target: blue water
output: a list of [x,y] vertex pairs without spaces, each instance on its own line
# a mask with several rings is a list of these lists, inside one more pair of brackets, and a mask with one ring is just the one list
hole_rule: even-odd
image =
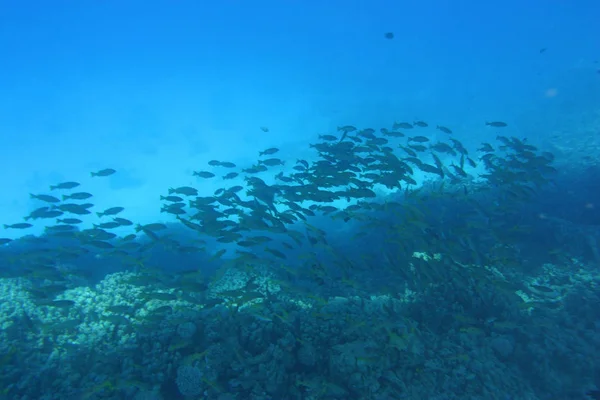
[[[32,227],[0,229],[0,317],[0,399],[586,399],[585,393],[600,387],[598,287],[600,260],[600,46],[600,3],[589,1],[474,2],[288,1],[154,2],[1,2],[0,10],[0,226],[26,222],[22,218],[46,204],[30,194],[60,195],[80,191],[93,193],[91,214],[58,216],[82,220],[72,232],[56,236],[46,227],[57,225],[56,218],[28,220]],[[452,181],[461,156],[441,154],[445,178],[413,168],[414,185],[372,185],[376,198],[320,201],[304,192],[302,201],[278,191],[273,202],[253,196],[251,176],[259,177],[273,190],[283,190],[277,174],[291,175],[299,159],[311,164],[327,158],[312,148],[324,134],[342,136],[337,127],[373,128],[400,159],[408,155],[397,146],[408,142],[380,134],[397,122],[427,121],[428,127],[402,130],[407,136],[426,135],[429,144],[457,139],[467,148],[475,168],[463,157],[467,178]],[[185,219],[206,227],[200,234],[161,208],[169,188],[194,187],[202,197],[241,184],[240,199],[261,208],[283,231],[261,229],[235,214],[218,218],[232,225],[209,233],[207,208],[223,211],[232,205],[215,203],[193,210],[185,197]],[[531,160],[532,156],[501,147],[498,134],[535,147],[536,163],[493,182],[477,148],[489,142],[502,161]],[[105,230],[116,235],[93,245],[81,232],[112,219],[95,214],[113,206],[125,207],[120,216],[134,224]],[[240,171],[257,163],[259,152],[272,147],[280,150],[271,156],[286,162],[255,175]],[[359,167],[358,175],[373,172],[354,158],[337,165],[336,173]],[[48,191],[49,186],[70,180],[82,185],[71,191]],[[286,200],[311,211],[285,214]],[[342,187],[320,186],[328,193],[357,186],[344,180]],[[207,165],[210,160],[233,162],[233,169]],[[89,172],[114,168],[112,176],[91,177]],[[265,243],[244,245],[244,239],[266,235]],[[163,223],[167,229],[140,229],[136,225]],[[216,173],[214,178],[195,178],[194,170]],[[418,157],[434,166],[429,148]],[[232,170],[241,174],[230,181],[221,178]],[[120,246],[134,232],[133,247]],[[292,184],[309,185],[310,176]],[[341,210],[359,204],[360,212]],[[451,127],[451,136],[435,127]],[[486,126],[498,120],[507,127]]]

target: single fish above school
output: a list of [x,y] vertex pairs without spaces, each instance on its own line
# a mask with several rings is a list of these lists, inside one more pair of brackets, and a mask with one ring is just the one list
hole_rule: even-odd
[[262,156],[268,155],[272,155],[278,152],[280,150],[277,148],[272,147],[274,148],[269,148],[263,151],[260,151],[259,153],[259,157]]
[[485,125],[488,126],[501,128],[503,127],[507,127],[507,123],[500,121],[494,121],[492,122],[486,122]]
[[95,172],[91,172],[91,177],[106,177],[112,175],[116,173],[116,170],[111,168],[107,168]]

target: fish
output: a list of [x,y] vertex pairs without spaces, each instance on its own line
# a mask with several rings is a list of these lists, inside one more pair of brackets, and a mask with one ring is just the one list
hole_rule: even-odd
[[454,132],[448,128],[447,127],[438,125],[438,126],[435,128],[443,132],[448,134],[452,134]]
[[446,143],[442,142],[438,142],[430,146],[430,149],[434,150],[438,152],[449,153],[447,154],[455,155],[456,153],[452,147]]
[[40,195],[30,194],[30,198],[39,200],[50,203],[57,203],[61,201],[61,200],[53,196],[49,195],[39,194]]
[[146,293],[145,296],[148,299],[152,299],[166,301],[170,301],[177,300],[177,298],[176,294],[172,293],[162,292],[153,292],[149,293]]
[[99,240],[93,240],[89,241],[83,242],[83,244],[101,249],[113,249],[114,247],[115,246],[110,243],[105,241]]
[[104,177],[112,175],[116,173],[116,170],[111,168],[107,168],[95,172],[91,172],[91,177]]
[[507,124],[504,122],[498,121],[494,121],[492,122],[485,122],[486,127],[487,126],[496,127],[507,127]]
[[265,247],[264,250],[265,251],[279,258],[283,259],[287,259],[287,257],[285,254],[278,250],[267,247]]
[[82,220],[75,218],[65,218],[61,219],[57,219],[57,223],[62,224],[79,224],[83,222]]
[[210,178],[215,177],[215,174],[211,172],[207,171],[194,171],[192,176],[196,176],[202,178]]
[[220,249],[211,256],[208,260],[210,262],[214,261],[220,258],[225,254],[227,250],[225,249]]
[[375,130],[371,128],[367,128],[360,131],[356,134],[364,138],[369,139],[376,139],[375,132]]
[[339,139],[336,136],[332,135],[319,135],[319,139],[321,139],[327,141],[335,141]]
[[586,392],[586,395],[590,397],[590,399],[595,400],[600,400],[600,390],[593,389]]
[[266,133],[269,132],[269,128],[265,126],[261,126],[260,129],[261,131]]
[[186,211],[182,208],[186,205],[182,203],[171,203],[173,204],[165,205],[161,208],[160,212],[166,212],[175,215],[182,215],[186,214]]
[[407,122],[399,122],[401,123],[395,122],[392,126],[392,127],[394,130],[401,129],[413,129],[413,125]]
[[178,196],[162,196],[161,194],[160,199],[160,200],[172,202],[183,202],[184,200],[184,199]]
[[493,152],[495,151],[491,144],[487,143],[482,143],[482,147],[479,148],[478,151],[483,152]]
[[259,157],[262,156],[275,154],[276,153],[280,151],[278,150],[280,149],[272,147],[274,148],[269,148],[263,151],[260,151],[259,153]]
[[102,212],[98,212],[96,213],[98,217],[109,216],[115,215],[118,214],[124,210],[124,207],[112,207],[107,209]]
[[167,229],[167,225],[160,223],[149,223],[151,224],[142,225],[138,224],[135,228],[136,233],[137,232],[144,231],[157,231]]
[[66,232],[76,230],[77,228],[72,225],[66,224],[62,225],[60,225],[48,226],[44,227],[45,231],[60,232]]
[[94,224],[93,226],[94,228],[107,229],[113,229],[121,226],[118,222],[112,221],[110,222],[109,222],[98,224]]
[[124,314],[130,314],[136,310],[131,306],[125,305],[114,305],[106,308],[106,310],[113,313]]
[[346,134],[349,133],[356,131],[357,131],[357,128],[353,126],[349,125],[344,125],[346,126],[338,126],[336,130],[341,131]]
[[89,198],[93,197],[93,195],[89,193],[85,192],[78,192],[68,195],[62,195],[62,199],[63,201],[71,199],[72,200],[85,200]]
[[53,307],[62,308],[69,308],[76,304],[75,303],[75,302],[71,300],[55,300],[45,304],[45,305]]
[[29,223],[17,223],[13,224],[4,224],[3,227],[5,229],[27,229],[33,227],[33,225]]
[[261,160],[258,162],[266,166],[273,166],[284,165],[285,163],[285,162],[277,158],[268,158],[270,159]]
[[408,154],[412,157],[416,157],[418,156],[417,153],[408,147],[407,147],[400,145],[397,147],[401,148]]
[[423,145],[411,145],[413,144],[407,146],[414,150],[419,152],[423,152],[428,149],[427,148],[427,147]]
[[116,218],[113,218],[113,221],[117,223],[121,226],[129,226],[133,225],[133,222],[127,219],[118,217],[114,217]]
[[385,130],[385,131],[381,133],[386,136],[399,138],[405,136],[405,134],[399,131],[391,131]]
[[66,182],[63,182],[56,185],[51,185],[50,187],[50,191],[59,189],[64,190],[62,189],[67,190],[72,189],[81,185],[79,184],[81,183],[70,181]]
[[185,186],[183,187],[173,188],[169,188],[168,191],[169,194],[179,194],[187,196],[196,196],[198,193],[197,189],[190,187]]
[[385,38],[389,40],[394,39],[394,33],[392,32],[386,32],[384,35]]
[[65,212],[74,214],[79,215],[86,215],[92,213],[87,209],[90,207],[86,207],[85,204],[79,205],[81,204],[67,203],[63,203],[56,207],[62,212]]
[[233,179],[240,175],[236,172],[230,172],[222,177],[224,180]]

